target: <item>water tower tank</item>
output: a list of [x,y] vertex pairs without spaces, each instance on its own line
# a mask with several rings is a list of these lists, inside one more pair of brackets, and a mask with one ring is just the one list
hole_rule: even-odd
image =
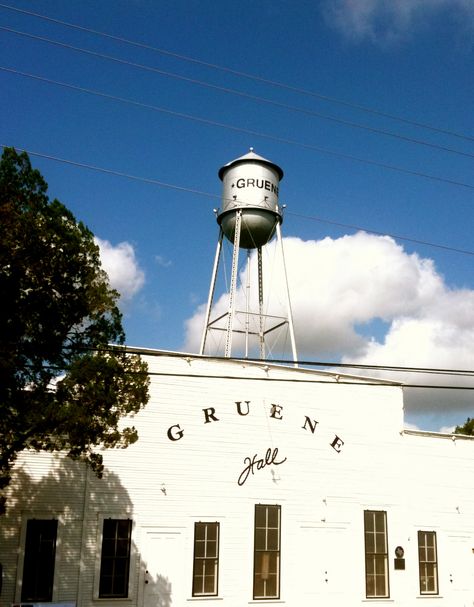
[[224,234],[233,243],[234,243],[236,215],[238,211],[242,211],[241,231],[239,244],[240,248],[249,249],[262,247],[272,239],[278,222],[282,223],[282,217],[278,203],[279,183],[283,176],[283,172],[281,168],[272,162],[254,153],[251,147],[249,153],[234,160],[225,165],[220,169],[218,174],[223,183],[222,207],[218,215],[217,220]]

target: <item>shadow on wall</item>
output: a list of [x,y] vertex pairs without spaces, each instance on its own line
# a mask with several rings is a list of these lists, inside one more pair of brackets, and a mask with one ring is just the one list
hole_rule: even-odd
[[146,580],[147,587],[145,591],[143,603],[144,607],[171,607],[173,602],[172,595],[172,586],[168,578],[158,575],[154,578]]
[[[129,518],[134,520],[133,504],[127,491],[116,474],[106,470],[102,479],[98,479],[83,464],[58,455],[37,453],[27,454],[22,465],[18,465],[13,472],[12,481],[5,493],[7,497],[7,513],[0,517],[0,563],[3,570],[3,581],[0,594],[0,607],[9,607],[12,603],[21,601],[21,584],[26,524],[28,519],[57,519],[58,523],[53,600],[60,602],[73,602],[80,607],[98,598],[102,526],[104,518]],[[136,527],[133,532],[131,552],[136,557],[131,561],[130,580],[130,597],[133,605],[148,607],[174,607],[171,586],[166,577],[146,573],[147,567],[139,547],[133,540],[138,534]]]

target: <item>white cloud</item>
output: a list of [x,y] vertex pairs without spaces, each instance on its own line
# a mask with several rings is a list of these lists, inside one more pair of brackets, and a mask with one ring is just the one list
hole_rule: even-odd
[[[297,238],[285,238],[284,243],[298,355],[300,359],[326,360],[375,365],[460,369],[474,369],[474,290],[452,289],[447,286],[432,260],[408,253],[391,238],[360,233],[354,235],[316,241],[304,241]],[[472,411],[471,392],[411,389],[406,391],[406,402],[412,412],[441,411],[447,407],[459,413],[459,422],[464,422],[465,412]],[[283,272],[273,262],[276,243],[271,243],[264,258],[264,286],[271,290],[271,298],[265,304],[266,314],[285,315]],[[184,350],[198,351],[204,321],[205,307],[200,306],[186,324],[186,338]],[[422,376],[405,374],[390,378],[416,383],[459,385],[464,378],[438,375]],[[215,303],[213,318],[227,311],[227,297],[222,295]],[[237,309],[245,310],[245,303],[242,288],[237,298]],[[252,253],[251,273],[256,276],[255,257]],[[255,294],[251,300],[251,310],[258,310]],[[241,285],[245,283],[246,271],[243,267],[240,276]],[[380,335],[380,323],[381,319],[386,330]],[[445,419],[441,423],[448,425],[452,421]],[[386,378],[388,372],[380,372]]]
[[[441,278],[436,272],[432,261],[415,255],[408,255],[389,237],[372,236],[361,232],[353,236],[345,236],[336,240],[328,238],[318,241],[304,241],[298,238],[284,238],[284,244],[296,337],[299,352],[314,355],[336,356],[345,354],[352,357],[366,354],[372,344],[357,328],[378,318],[390,323],[395,319],[407,316],[418,316],[421,310],[429,307],[433,299],[439,299],[445,290]],[[276,259],[274,242],[267,247],[263,262],[265,289],[271,289],[271,297],[265,303],[266,314],[285,315],[286,310],[282,267],[272,263]],[[227,300],[223,295],[216,303],[216,316],[227,310]],[[191,348],[196,345],[196,335],[189,327],[186,344]],[[256,285],[256,256],[252,253],[251,264],[252,281]],[[245,310],[245,303],[241,292],[236,306]],[[251,307],[257,309],[256,295],[254,291]],[[245,283],[246,269],[241,270],[241,284]],[[191,324],[197,324],[194,316]],[[203,309],[196,314],[204,315]]]
[[405,421],[404,425],[404,429],[409,430],[414,430],[416,431],[421,429],[415,424],[411,423]]
[[442,426],[439,431],[445,433],[449,434],[454,433],[455,427],[456,426]]
[[162,267],[167,268],[172,266],[172,261],[165,257],[161,255],[156,255],[155,257],[155,261],[158,265]]
[[470,0],[327,0],[323,5],[323,15],[328,24],[342,32],[346,37],[355,41],[368,40],[377,44],[387,45],[398,42],[418,29],[427,25],[431,19],[443,13],[465,28],[474,27],[474,3]]
[[133,246],[125,241],[114,246],[108,241],[96,237],[95,241],[100,250],[100,256],[103,269],[107,272],[111,286],[120,293],[122,300],[127,301],[131,300],[141,289],[145,282],[145,275],[143,271],[139,266]]

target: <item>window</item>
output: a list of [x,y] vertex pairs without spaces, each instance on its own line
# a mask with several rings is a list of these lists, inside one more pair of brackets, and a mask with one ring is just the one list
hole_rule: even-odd
[[54,576],[57,532],[57,520],[44,520],[32,519],[27,521],[21,600],[22,602],[31,601],[41,601],[48,602],[52,601]]
[[193,588],[192,591],[192,596],[216,596],[218,593],[218,572],[219,550],[219,523],[215,522],[209,523],[195,522],[194,538]]
[[366,598],[385,597],[389,597],[388,558],[387,535],[386,512],[382,511],[364,511],[365,546],[366,589]]
[[99,593],[99,598],[126,598],[128,594],[129,573],[130,565],[131,535],[132,523],[131,519],[104,519],[103,524],[103,529],[100,572]]
[[419,574],[420,594],[438,594],[437,554],[436,533],[432,531],[418,531]]
[[255,505],[255,512],[254,566],[254,576],[253,599],[270,598],[279,598],[280,590],[280,517],[281,510],[280,506],[274,505]]

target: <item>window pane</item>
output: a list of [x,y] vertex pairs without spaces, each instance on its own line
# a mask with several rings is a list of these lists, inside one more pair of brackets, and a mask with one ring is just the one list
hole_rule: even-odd
[[374,513],[375,525],[375,531],[378,532],[385,534],[385,513],[383,512],[376,512]]
[[375,551],[375,544],[374,535],[372,534],[366,534],[366,539],[365,537],[366,543],[366,552],[370,553],[374,553]]
[[257,527],[264,528],[267,526],[266,517],[267,509],[265,506],[257,505],[255,511],[255,526]]
[[196,523],[195,526],[195,540],[200,540],[204,541],[205,539],[206,529],[206,525],[202,523]]
[[279,526],[279,508],[277,507],[268,507],[268,527],[274,528],[278,528]]
[[118,520],[117,523],[117,538],[129,540],[130,528],[130,521],[128,520]]
[[375,596],[375,588],[374,577],[371,575],[366,575],[366,593],[367,597],[371,597]]
[[130,545],[128,539],[118,539],[116,543],[116,556],[119,557],[127,557],[129,552]]
[[365,511],[364,516],[364,521],[365,529],[366,533],[373,532],[374,530],[374,513],[370,511]]
[[380,597],[382,596],[386,596],[387,594],[386,584],[386,580],[385,576],[378,576],[375,578],[376,586],[376,596]]
[[277,529],[271,529],[268,531],[267,544],[267,549],[270,550],[278,550],[279,548],[279,530]]
[[217,542],[215,541],[208,541],[207,544],[206,558],[215,558],[217,555]]
[[207,533],[207,537],[208,541],[217,541],[217,524],[207,524],[206,527]]
[[375,550],[373,550],[377,553],[383,553],[387,552],[386,547],[386,538],[385,533],[376,532],[374,535],[375,543]]
[[266,538],[267,534],[266,529],[258,529],[258,527],[255,531],[255,549],[258,550],[265,550],[267,547],[266,542]]
[[254,581],[254,598],[259,597],[264,597],[265,595],[264,593],[265,583],[263,579],[259,577],[255,577],[257,578]]
[[115,540],[113,539],[109,539],[105,538],[103,539],[102,548],[102,553],[104,557],[113,557],[115,553]]
[[194,549],[195,553],[195,557],[204,558],[205,556],[205,542],[203,541],[196,541],[195,544]]

